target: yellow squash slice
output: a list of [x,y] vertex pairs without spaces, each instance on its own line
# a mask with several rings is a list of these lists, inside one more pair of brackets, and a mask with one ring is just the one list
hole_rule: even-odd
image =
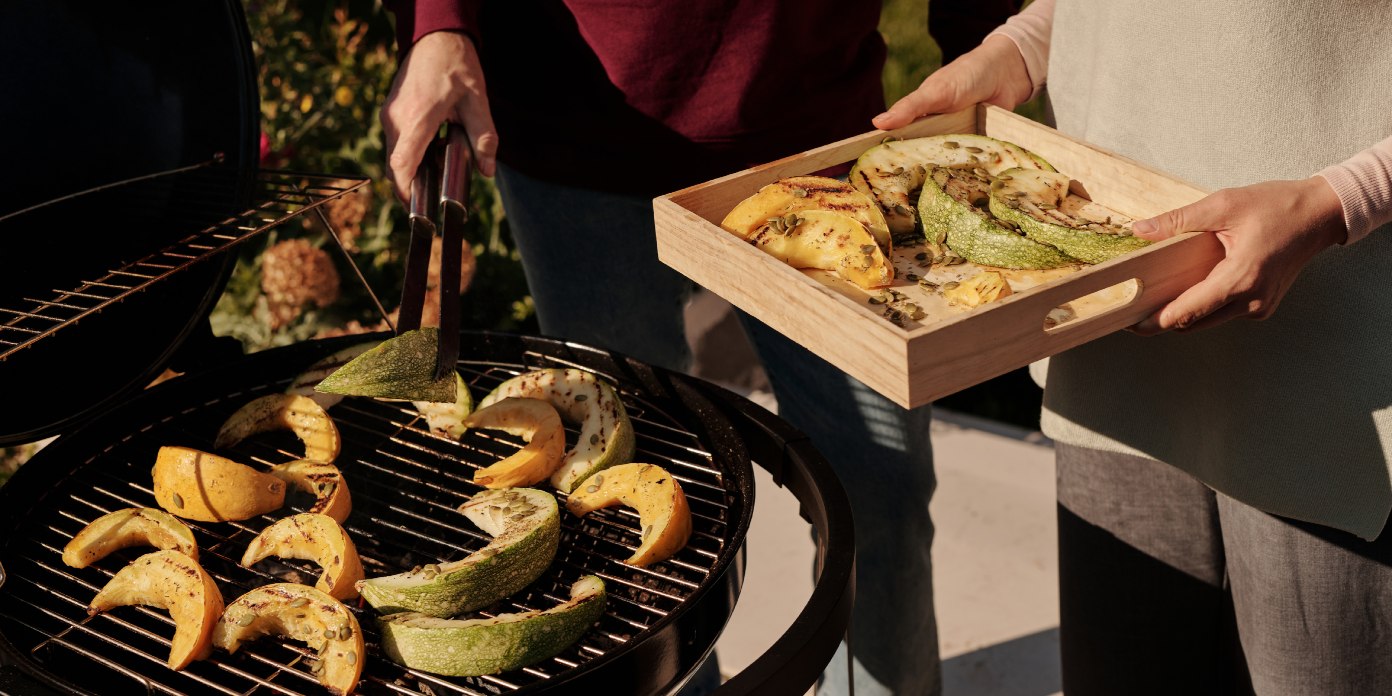
[[646,566],[669,558],[686,545],[691,532],[691,516],[686,497],[679,483],[665,470],[654,464],[631,463],[613,467],[592,476],[580,484],[566,501],[567,510],[578,516],[583,516],[595,510],[620,504],[638,510],[641,527],[641,545],[626,562],[636,566]]
[[248,466],[215,455],[184,447],[165,446],[160,448],[152,473],[156,500],[163,509],[179,517],[207,522],[242,520],[277,510],[284,503],[285,482],[269,474],[262,473]]
[[320,684],[337,696],[351,694],[360,679],[365,660],[364,640],[356,617],[341,602],[318,590],[300,584],[276,583],[251,590],[227,606],[213,631],[213,645],[234,654],[243,643],[267,635],[279,635],[308,644],[319,655],[314,670]]
[[790,215],[784,222],[766,224],[748,239],[754,246],[795,268],[804,269],[810,268],[831,271],[862,288],[874,288],[889,285],[893,279],[893,268],[883,251],[863,225],[849,216],[829,211],[813,210]]
[[74,568],[84,568],[117,550],[133,546],[151,546],[184,554],[196,561],[198,557],[197,544],[191,531],[185,524],[163,510],[151,508],[126,508],[105,514],[84,527],[64,548],[62,558],[65,564]]
[[297,460],[272,467],[270,474],[299,489],[316,497],[316,502],[307,512],[326,515],[341,524],[346,520],[352,509],[351,495],[348,487],[339,469],[333,464],[303,460]]
[[195,660],[206,658],[210,651],[210,638],[224,606],[220,592],[211,576],[193,559],[179,551],[163,550],[142,556],[118,572],[93,599],[87,610],[91,616],[119,606],[144,605],[168,610],[176,626],[167,663],[171,669],[182,670]]
[[1000,300],[1012,294],[1012,289],[1004,275],[998,271],[983,271],[952,286],[943,286],[943,295],[951,304],[971,308]]
[[462,423],[469,428],[495,429],[523,438],[528,442],[521,450],[490,466],[475,472],[473,482],[489,488],[505,488],[529,486],[547,480],[562,464],[565,452],[565,432],[558,412],[547,400],[509,396],[469,415]]
[[761,188],[757,193],[738,204],[721,222],[721,227],[748,240],[774,217],[781,218],[811,210],[821,210],[839,213],[852,217],[864,226],[887,255],[891,250],[891,236],[885,216],[873,199],[850,184],[831,178],[815,176],[801,176],[782,179]]
[[364,576],[362,565],[354,544],[345,530],[333,519],[323,514],[303,513],[281,519],[263,530],[248,546],[241,560],[241,566],[249,567],[270,556],[315,561],[324,570],[314,587],[337,599],[349,599],[359,596],[354,584]]
[[341,445],[339,432],[324,408],[309,397],[292,394],[271,394],[254,400],[244,405],[223,423],[213,445],[218,448],[230,447],[252,435],[272,430],[289,429],[302,441],[305,449],[304,458],[312,461],[331,462],[337,457]]

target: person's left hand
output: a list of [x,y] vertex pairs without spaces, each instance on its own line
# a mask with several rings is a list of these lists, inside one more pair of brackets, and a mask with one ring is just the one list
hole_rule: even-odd
[[1321,250],[1346,240],[1347,233],[1340,201],[1326,180],[1318,176],[1296,181],[1270,181],[1244,187],[1221,190],[1190,205],[1132,224],[1135,235],[1155,242],[1182,232],[1208,232],[1214,234],[1225,249],[1225,256],[1206,277],[1156,313],[1131,328],[1140,335],[1152,335],[1171,330],[1189,331],[1212,327],[1235,318],[1265,319],[1271,315],[1304,266]]

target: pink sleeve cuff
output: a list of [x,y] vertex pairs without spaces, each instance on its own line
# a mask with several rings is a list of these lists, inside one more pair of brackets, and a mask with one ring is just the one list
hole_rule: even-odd
[[1015,43],[1025,61],[1027,72],[1033,86],[1032,98],[1038,95],[1046,80],[1055,0],[1035,0],[1030,6],[1008,20],[1005,24],[993,31],[990,35],[1002,35]]
[[384,0],[384,5],[395,15],[398,46],[398,55],[402,56],[423,36],[438,31],[459,31],[469,36],[477,46],[479,39],[479,0]]
[[1351,244],[1367,236],[1372,230],[1392,222],[1392,136],[1385,140],[1353,156],[1341,163],[1330,166],[1318,172],[1331,186],[1340,200],[1348,233],[1346,244]]

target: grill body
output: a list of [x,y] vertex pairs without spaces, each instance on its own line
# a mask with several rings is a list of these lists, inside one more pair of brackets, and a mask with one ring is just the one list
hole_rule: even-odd
[[[744,540],[752,512],[753,488],[749,452],[726,416],[692,380],[608,353],[547,339],[495,334],[463,334],[459,369],[478,397],[512,374],[540,367],[574,366],[599,372],[616,382],[636,428],[639,460],[662,465],[682,482],[693,510],[693,540],[675,558],[647,569],[621,564],[639,541],[638,517],[627,509],[602,510],[583,520],[562,512],[562,545],[550,570],[523,593],[484,610],[488,614],[548,607],[563,600],[570,583],[585,573],[604,577],[610,597],[603,620],[576,645],[550,661],[493,678],[443,678],[402,668],[381,655],[371,608],[359,612],[370,648],[360,693],[423,693],[422,684],[435,694],[564,693],[653,694],[667,692],[708,653],[733,608],[743,578]],[[116,570],[148,549],[125,549],[81,571],[62,565],[61,548],[84,524],[114,508],[154,505],[149,472],[159,445],[182,445],[208,449],[221,420],[251,398],[282,390],[301,368],[363,337],[305,343],[257,354],[231,366],[169,382],[146,392],[42,451],[0,490],[0,561],[7,575],[0,589],[0,663],[64,691],[76,693],[323,693],[311,674],[304,645],[265,637],[232,656],[219,652],[179,674],[163,667],[173,626],[163,612],[131,606],[88,619],[84,605]],[[515,449],[519,444],[476,431],[458,443],[429,434],[410,406],[350,398],[330,410],[344,437],[344,451],[337,460],[353,493],[354,509],[345,526],[356,541],[369,577],[463,557],[488,541],[453,509],[479,488],[468,481],[474,471]],[[218,581],[227,602],[259,584],[298,577],[312,582],[318,568],[295,560],[243,569],[235,564],[246,544],[274,515],[235,523],[191,523],[203,551],[202,564]],[[256,437],[229,452],[236,460],[263,467],[298,457],[298,444],[289,435]],[[297,512],[309,502],[290,502]]]

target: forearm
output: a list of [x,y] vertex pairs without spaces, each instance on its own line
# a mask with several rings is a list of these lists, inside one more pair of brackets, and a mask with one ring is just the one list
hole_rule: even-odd
[[1345,244],[1350,244],[1368,235],[1373,229],[1392,222],[1392,136],[1340,163],[1326,168],[1318,173],[1331,185],[1340,200],[1348,236]]
[[404,55],[417,40],[430,33],[438,31],[457,31],[467,34],[477,44],[479,40],[479,11],[482,0],[383,0],[384,6],[395,15],[399,55]]
[[1024,59],[1033,88],[1032,96],[1037,95],[1046,81],[1055,0],[1036,0],[1018,14],[1010,18],[1005,24],[993,31],[991,35],[1002,35],[1010,39],[1015,43]]

